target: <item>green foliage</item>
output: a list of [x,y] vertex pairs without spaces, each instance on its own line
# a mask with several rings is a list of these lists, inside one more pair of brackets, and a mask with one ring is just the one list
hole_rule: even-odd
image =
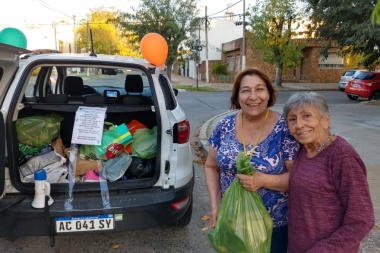
[[215,75],[229,75],[229,73],[227,69],[228,65],[228,63],[223,63],[225,62],[217,61],[219,62],[215,62],[212,67],[212,74]]
[[273,64],[278,68],[276,80],[276,85],[281,86],[281,74],[283,69],[294,68],[301,64],[303,44],[292,40],[292,37],[295,32],[294,30],[298,28],[300,23],[300,13],[297,12],[296,0],[286,0],[282,1],[272,0],[263,0],[261,1],[256,1],[256,4],[250,8],[249,22],[252,30],[251,46],[263,53],[263,61]]
[[374,25],[375,23],[379,25],[380,23],[380,1],[378,0],[377,4],[376,4],[374,9],[372,13],[372,24]]
[[178,48],[181,42],[187,39],[187,35],[194,30],[197,26],[192,23],[197,14],[197,5],[195,0],[141,0],[138,9],[133,9],[129,12],[119,12],[116,17],[115,21],[122,30],[124,35],[132,42],[135,44],[139,44],[141,40],[147,33],[154,32],[158,33],[166,39],[169,49],[166,64],[172,64],[177,59],[178,53]]
[[369,0],[352,0],[344,4],[340,1],[332,0],[317,1],[313,0],[305,0],[308,4],[308,8],[312,14],[316,36],[329,42],[325,48],[321,51],[322,55],[326,57],[331,44],[336,42],[340,50],[341,55],[345,56],[351,54],[362,55],[364,67],[369,69],[374,68],[377,63],[380,56],[380,51],[374,48],[380,48],[380,32],[379,25],[373,23],[379,15],[379,3],[374,7]]

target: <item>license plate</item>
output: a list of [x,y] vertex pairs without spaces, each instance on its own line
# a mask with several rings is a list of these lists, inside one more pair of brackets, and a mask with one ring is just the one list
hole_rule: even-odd
[[354,87],[358,87],[360,85],[358,83],[354,83],[353,86]]
[[56,233],[74,232],[87,231],[106,230],[110,230],[114,229],[114,215],[110,214],[105,215],[86,216],[66,217],[56,217]]

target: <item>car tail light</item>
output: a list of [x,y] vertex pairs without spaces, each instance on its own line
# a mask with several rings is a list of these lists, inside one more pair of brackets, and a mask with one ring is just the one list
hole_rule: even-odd
[[190,133],[190,124],[188,120],[185,120],[175,124],[174,127],[173,141],[176,143],[181,144],[186,143],[189,141]]
[[186,207],[187,203],[188,204],[190,197],[186,197],[185,199],[179,201],[172,204],[171,205],[175,210],[179,210],[185,207]]

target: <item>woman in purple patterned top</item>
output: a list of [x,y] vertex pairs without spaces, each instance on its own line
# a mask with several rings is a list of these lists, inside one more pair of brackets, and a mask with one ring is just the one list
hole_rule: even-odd
[[[210,228],[215,226],[217,216],[222,196],[236,176],[244,188],[250,191],[256,191],[260,194],[267,209],[273,220],[274,225],[271,249],[271,253],[287,253],[287,212],[288,206],[287,195],[289,175],[293,160],[298,148],[298,144],[289,132],[282,115],[269,109],[276,101],[277,93],[268,77],[259,70],[252,68],[247,68],[236,76],[232,90],[231,101],[231,109],[240,111],[229,115],[220,120],[209,139],[210,147],[204,170],[207,187],[210,199],[211,211]],[[236,160],[238,152],[244,152],[246,156],[251,156],[251,163],[257,172],[253,176],[243,175],[237,175]]]

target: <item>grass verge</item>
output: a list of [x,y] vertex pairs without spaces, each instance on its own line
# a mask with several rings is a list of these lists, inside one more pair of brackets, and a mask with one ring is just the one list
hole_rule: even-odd
[[189,85],[173,85],[174,88],[181,90],[191,91],[200,92],[213,92],[220,91],[216,88],[210,87],[197,87]]

